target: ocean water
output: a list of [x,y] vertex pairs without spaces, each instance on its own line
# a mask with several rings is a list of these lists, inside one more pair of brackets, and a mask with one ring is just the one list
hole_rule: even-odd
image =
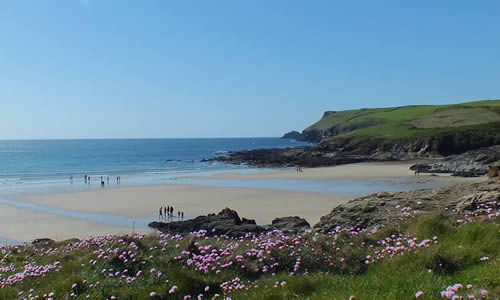
[[210,174],[215,172],[236,169],[250,171],[248,167],[216,163],[201,162],[201,160],[234,151],[264,148],[282,148],[308,144],[306,143],[276,138],[213,138],[209,139],[124,139],[80,140],[30,140],[0,141],[0,192],[13,191],[51,190],[69,185],[71,176],[76,187],[84,182],[84,175],[90,175],[93,186],[99,185],[101,175],[105,178],[110,177],[110,183],[115,185],[117,176],[121,176],[121,183],[129,185],[154,184],[192,175],[199,175]]

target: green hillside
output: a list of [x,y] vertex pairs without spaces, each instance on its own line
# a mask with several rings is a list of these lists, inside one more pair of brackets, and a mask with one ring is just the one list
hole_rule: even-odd
[[341,136],[360,136],[380,138],[389,138],[393,139],[430,136],[443,133],[466,131],[473,129],[491,130],[500,128],[500,100],[486,100],[480,101],[449,105],[421,105],[385,108],[376,108],[340,111],[341,112],[326,112],[322,119],[305,129],[303,133],[306,139],[318,141],[325,138]]

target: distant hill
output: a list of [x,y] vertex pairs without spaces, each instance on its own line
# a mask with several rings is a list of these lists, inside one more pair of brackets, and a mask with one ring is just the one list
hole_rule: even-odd
[[450,105],[420,105],[385,108],[368,108],[335,112],[331,111],[325,112],[321,119],[302,131],[304,139],[314,142],[324,142],[336,138],[350,138],[357,137],[385,139],[414,139],[437,136],[450,133],[487,132],[500,139],[500,100],[486,100]]

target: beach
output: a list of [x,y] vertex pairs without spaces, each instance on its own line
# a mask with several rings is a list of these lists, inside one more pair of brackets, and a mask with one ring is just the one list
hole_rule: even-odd
[[[47,193],[21,196],[8,204],[1,205],[1,218],[10,225],[0,228],[0,237],[21,241],[28,241],[42,237],[60,240],[74,237],[81,238],[91,235],[99,235],[111,233],[130,233],[134,227],[135,232],[154,232],[147,228],[147,223],[158,219],[158,209],[163,206],[173,206],[177,217],[177,210],[184,211],[186,219],[217,212],[226,207],[236,210],[242,217],[256,220],[257,224],[269,224],[275,217],[299,216],[304,218],[312,225],[318,222],[320,217],[328,213],[336,206],[362,195],[362,191],[354,191],[350,194],[330,192],[326,193],[319,190],[315,192],[305,192],[289,191],[281,188],[257,188],[195,184],[159,184],[140,186],[126,186],[78,192]],[[349,184],[374,182],[373,190],[379,192],[403,184],[409,184],[416,189],[435,185],[446,186],[464,182],[473,182],[481,179],[460,178],[446,175],[436,176],[426,175],[416,176],[408,168],[409,163],[364,163],[322,168],[306,169],[299,173],[294,169],[270,170],[260,173],[222,172],[216,175],[197,177],[198,182],[216,180],[225,180],[243,185],[253,181],[266,182],[276,180],[292,185],[296,182],[313,182],[327,186],[334,183],[340,186]],[[385,185],[378,188],[375,180],[384,180]],[[225,181],[215,181],[219,184]]]

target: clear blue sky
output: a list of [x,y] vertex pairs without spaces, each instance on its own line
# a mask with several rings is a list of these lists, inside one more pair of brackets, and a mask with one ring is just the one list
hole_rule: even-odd
[[301,130],[320,118],[323,111],[414,104],[442,104],[500,97],[500,1],[293,1],[289,0],[235,1],[181,1],[45,0],[0,1],[0,139],[31,138],[217,137],[250,136],[278,136],[291,129]]

